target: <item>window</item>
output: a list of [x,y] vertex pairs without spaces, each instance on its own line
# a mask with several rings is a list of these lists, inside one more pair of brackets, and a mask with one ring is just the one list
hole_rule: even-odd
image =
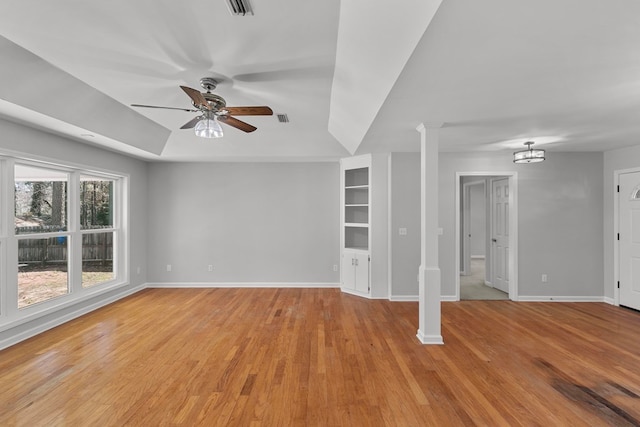
[[15,193],[14,215],[15,233],[18,237],[18,308],[22,308],[69,293],[68,268],[67,197],[69,175],[65,172],[17,164],[14,169]]
[[[7,250],[0,251],[3,263],[16,266],[13,274],[6,275],[0,294],[8,297],[3,300],[0,312],[7,314],[11,320],[54,307],[60,302],[69,301],[126,283],[124,231],[123,202],[126,181],[124,177],[66,167],[16,159],[0,158],[8,172],[3,175],[14,179],[0,186],[2,194],[13,192],[13,206],[6,206],[0,216],[0,220],[4,220],[13,213],[13,224],[9,221],[8,227],[1,227],[5,234],[0,235],[0,242],[6,242]],[[11,201],[11,196],[0,199]]]
[[115,279],[113,258],[114,226],[113,194],[115,182],[111,179],[85,175],[80,176],[80,227],[83,231],[82,238],[82,286],[89,287]]

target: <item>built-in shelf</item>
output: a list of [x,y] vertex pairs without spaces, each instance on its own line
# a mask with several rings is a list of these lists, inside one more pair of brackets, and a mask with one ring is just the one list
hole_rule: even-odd
[[351,246],[347,246],[344,248],[349,250],[364,251],[368,251],[368,247],[364,246],[363,247]]
[[351,292],[365,296],[370,294],[370,284],[369,275],[371,258],[370,253],[370,237],[371,233],[370,226],[370,178],[371,156],[365,155],[341,160],[341,230],[342,255],[341,260],[341,286],[344,291]]
[[343,217],[344,249],[351,249],[365,251],[369,250],[369,223],[370,219],[369,204],[370,190],[369,183],[369,166],[365,167],[357,167],[351,168],[345,167],[343,171],[343,188],[344,193],[343,208]]

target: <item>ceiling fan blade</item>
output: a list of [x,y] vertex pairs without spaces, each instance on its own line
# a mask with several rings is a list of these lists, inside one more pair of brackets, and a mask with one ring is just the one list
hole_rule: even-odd
[[199,112],[199,110],[181,108],[173,107],[156,106],[150,105],[135,104],[131,104],[132,107],[140,107],[147,108],[164,109],[177,110],[189,112]]
[[195,89],[184,86],[180,86],[183,90],[192,100],[195,106],[202,107],[208,110],[211,110],[211,107],[204,97],[201,92]]
[[181,127],[180,129],[190,129],[195,127],[198,122],[202,119],[202,116],[198,116],[188,122]]
[[250,115],[273,115],[273,112],[271,108],[267,106],[242,106],[240,107],[224,107],[223,110],[229,111],[229,114],[237,116]]
[[218,121],[248,133],[256,130],[257,128],[247,123],[228,115],[221,115],[217,117]]

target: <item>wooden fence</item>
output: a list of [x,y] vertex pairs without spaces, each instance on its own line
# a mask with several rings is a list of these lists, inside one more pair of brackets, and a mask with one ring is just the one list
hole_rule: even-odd
[[[20,239],[18,243],[18,259],[20,264],[51,264],[66,263],[68,259],[68,237],[64,236],[58,237]],[[83,263],[88,262],[94,262],[103,265],[113,262],[113,232],[99,232],[82,235],[82,257]],[[60,228],[53,230],[47,230],[43,227],[21,227],[19,234],[56,231]]]

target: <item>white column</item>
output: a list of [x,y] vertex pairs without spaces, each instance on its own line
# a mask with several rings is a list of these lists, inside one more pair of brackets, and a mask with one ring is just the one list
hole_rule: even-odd
[[422,344],[443,344],[443,339],[441,333],[441,280],[438,257],[438,242],[439,236],[438,211],[439,207],[438,198],[438,144],[439,130],[443,123],[423,123],[416,128],[421,137],[421,259],[419,270],[419,328],[416,335]]

